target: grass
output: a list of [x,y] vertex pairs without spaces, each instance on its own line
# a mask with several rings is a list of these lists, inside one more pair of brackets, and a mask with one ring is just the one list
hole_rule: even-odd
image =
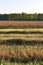
[[2,62],[1,65],[43,65],[43,62],[38,62],[34,61],[34,62],[23,63],[19,62],[20,63],[15,62],[11,63],[12,62]]

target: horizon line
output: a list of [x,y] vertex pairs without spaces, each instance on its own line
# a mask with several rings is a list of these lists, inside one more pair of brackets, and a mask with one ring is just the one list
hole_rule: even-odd
[[8,13],[6,12],[4,13],[0,13],[1,14],[16,14],[14,13],[19,14],[25,13],[28,14],[43,14],[43,13],[39,12],[41,13],[33,12],[34,13],[30,12],[31,13],[25,12],[12,12]]

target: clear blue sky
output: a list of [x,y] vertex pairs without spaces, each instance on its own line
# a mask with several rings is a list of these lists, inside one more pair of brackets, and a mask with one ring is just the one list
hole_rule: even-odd
[[23,12],[28,13],[43,13],[43,0],[0,0],[0,13],[19,13]]

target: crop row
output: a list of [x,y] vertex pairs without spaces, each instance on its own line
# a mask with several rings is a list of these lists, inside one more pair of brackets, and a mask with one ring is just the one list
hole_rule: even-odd
[[24,29],[20,28],[22,29],[0,29],[0,32],[43,32],[43,28],[22,28]]
[[1,29],[2,27],[6,27],[5,28],[10,26],[10,27],[14,26],[19,27],[43,27],[43,21],[0,21],[0,25]]
[[13,40],[18,39],[29,41],[33,40],[36,41],[34,40],[39,41],[43,41],[43,34],[0,34],[0,40],[6,40],[15,39]]

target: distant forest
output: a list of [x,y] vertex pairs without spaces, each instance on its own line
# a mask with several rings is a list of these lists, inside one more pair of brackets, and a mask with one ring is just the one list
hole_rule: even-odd
[[15,21],[19,20],[17,21],[43,21],[43,14],[36,14],[38,13],[33,14],[21,13],[17,14],[19,13],[14,13],[12,14],[0,14],[0,20],[5,20],[12,21],[16,20]]

